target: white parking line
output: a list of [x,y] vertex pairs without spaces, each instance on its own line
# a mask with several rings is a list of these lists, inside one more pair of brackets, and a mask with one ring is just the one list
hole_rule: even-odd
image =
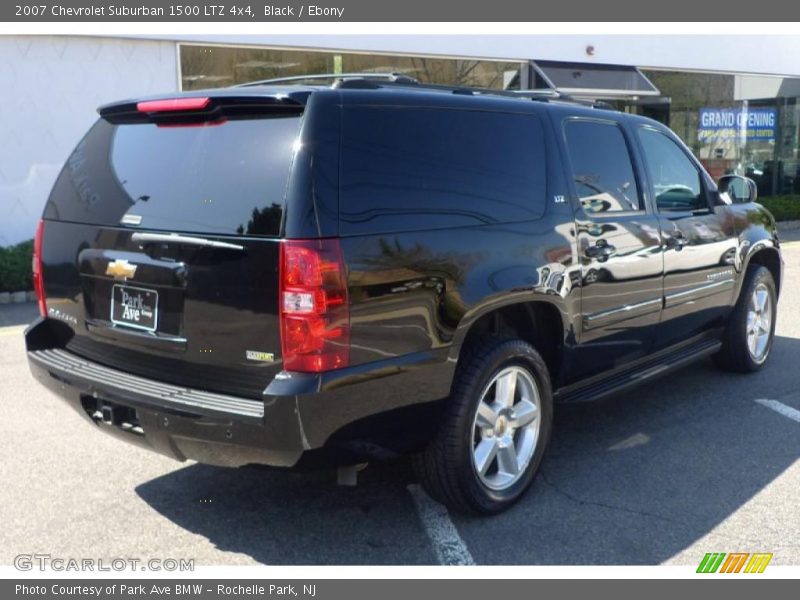
[[755,402],[795,421],[800,422],[800,411],[778,401],[769,399],[755,399]]
[[451,520],[447,508],[436,502],[427,495],[418,484],[411,484],[407,488],[413,499],[416,509],[426,533],[433,545],[434,551],[440,565],[475,565],[474,560]]
[[0,327],[0,337],[13,336],[22,335],[26,327],[27,326],[9,326],[7,327]]

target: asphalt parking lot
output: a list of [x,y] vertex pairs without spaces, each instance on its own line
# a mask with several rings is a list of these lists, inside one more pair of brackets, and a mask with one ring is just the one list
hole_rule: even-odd
[[768,365],[759,374],[744,376],[719,373],[707,360],[630,393],[598,403],[558,408],[552,447],[530,492],[511,511],[488,520],[449,515],[420,496],[405,463],[368,466],[355,488],[336,487],[334,473],[294,473],[266,470],[233,470],[173,461],[100,435],[66,406],[35,384],[27,369],[21,333],[23,324],[36,313],[33,305],[0,308],[0,451],[3,455],[0,494],[0,564],[10,565],[18,553],[44,553],[65,557],[193,558],[197,565],[240,564],[435,564],[451,560],[453,555],[482,564],[697,564],[706,552],[773,552],[773,564],[800,565],[800,422],[756,400],[774,400],[800,411],[800,242],[785,248],[786,272],[775,343]]

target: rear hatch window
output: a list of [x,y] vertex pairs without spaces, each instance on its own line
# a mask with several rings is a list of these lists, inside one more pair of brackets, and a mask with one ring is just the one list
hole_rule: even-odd
[[108,226],[121,226],[176,232],[268,236],[279,236],[286,186],[302,117],[297,114],[192,125],[171,125],[144,123],[114,125],[102,119],[97,122],[71,155],[58,179],[44,218]]

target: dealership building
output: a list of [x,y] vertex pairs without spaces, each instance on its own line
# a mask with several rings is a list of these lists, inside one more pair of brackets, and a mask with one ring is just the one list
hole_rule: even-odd
[[50,189],[68,154],[96,117],[96,106],[126,97],[227,86],[249,81],[318,73],[395,72],[431,83],[501,89],[544,89],[603,102],[623,111],[645,115],[671,126],[715,177],[730,172],[754,178],[761,196],[800,195],[800,36],[599,35],[576,34],[551,36],[535,35],[386,35],[124,36],[0,36],[0,74],[5,90],[0,126],[4,143],[0,149],[0,247],[30,239]]

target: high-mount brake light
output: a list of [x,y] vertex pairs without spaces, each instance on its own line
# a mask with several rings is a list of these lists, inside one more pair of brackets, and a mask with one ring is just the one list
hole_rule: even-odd
[[339,239],[320,239],[316,240],[288,240],[281,243],[279,308],[283,364],[285,371],[320,372],[346,367],[349,363],[350,317],[345,268]]
[[214,127],[223,125],[227,123],[227,119],[218,119],[213,121],[202,121],[182,123],[158,123],[155,125],[159,128],[173,128],[171,129],[206,127]]
[[197,111],[205,109],[210,104],[210,98],[206,97],[187,97],[183,98],[176,98],[137,102],[137,111],[144,113],[166,112],[189,111]]
[[32,259],[32,278],[40,315],[43,317],[47,317],[47,309],[43,278],[42,259],[42,242],[44,230],[44,220],[40,219],[35,233],[34,244]]

